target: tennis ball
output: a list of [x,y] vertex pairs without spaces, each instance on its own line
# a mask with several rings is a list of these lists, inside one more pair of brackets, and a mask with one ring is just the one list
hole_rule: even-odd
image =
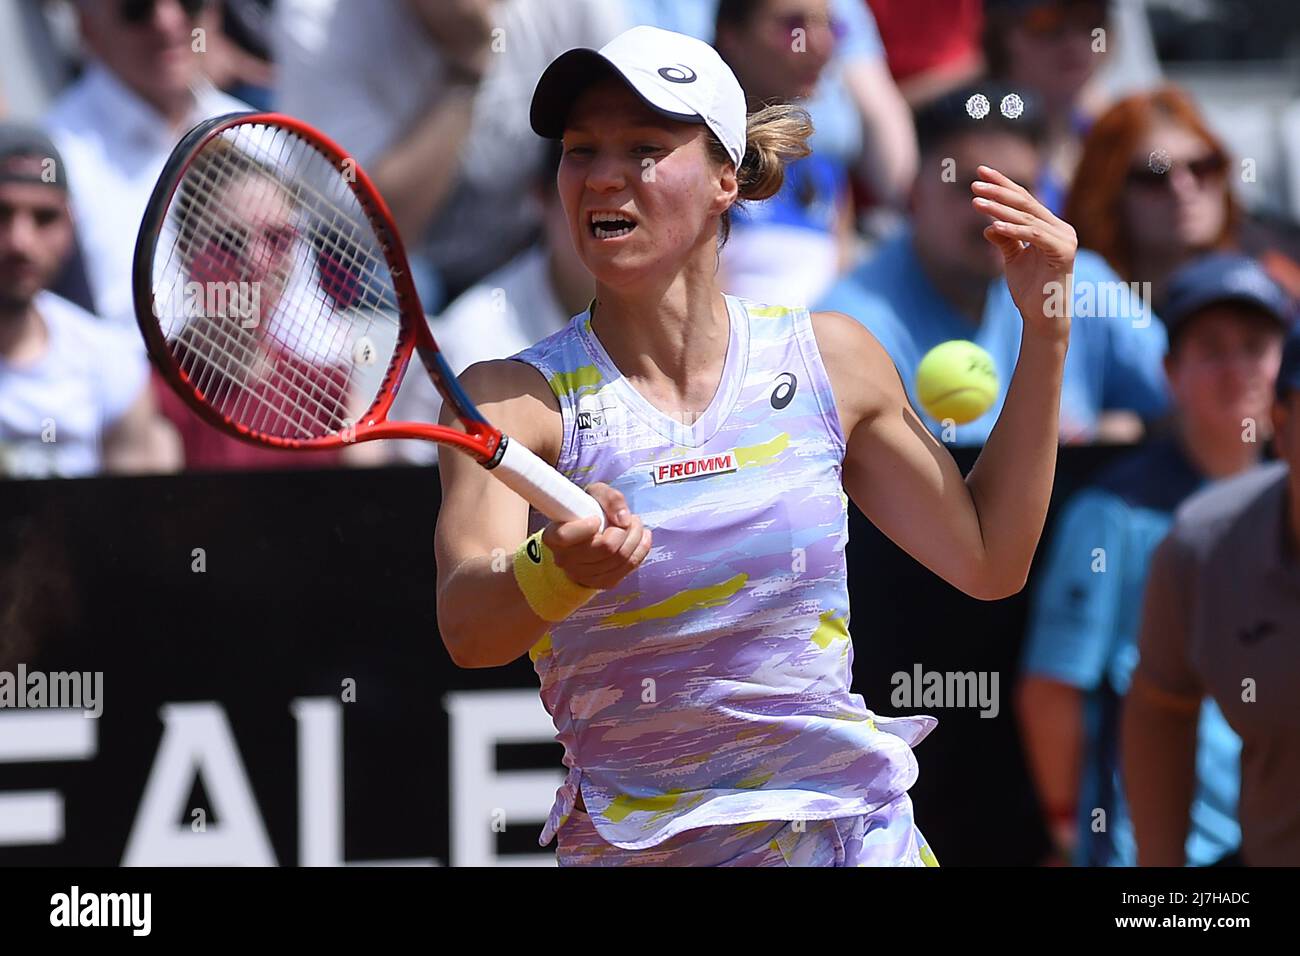
[[957,424],[966,424],[985,414],[996,400],[999,390],[999,378],[992,358],[989,353],[974,343],[966,340],[951,340],[934,347],[923,357],[917,369],[916,382],[917,395],[925,412],[937,420],[950,419]]

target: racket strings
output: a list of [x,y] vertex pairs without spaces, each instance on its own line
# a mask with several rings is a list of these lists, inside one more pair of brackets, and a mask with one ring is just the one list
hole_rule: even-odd
[[[301,430],[311,423],[293,414],[313,407],[317,418],[333,419],[335,429],[346,425],[313,391],[312,382],[300,371],[290,368],[286,374],[272,375],[268,366],[273,359],[253,343],[237,343],[226,329],[210,333],[205,325],[193,324],[188,326],[173,340],[182,357],[179,363],[198,390],[215,408],[227,407],[236,401],[240,403],[231,417],[255,431],[277,433],[263,426],[268,413]],[[234,358],[234,362],[222,366],[220,362],[198,358],[213,353]],[[253,402],[262,414],[262,420],[255,416]],[[217,341],[216,336],[223,336],[225,341]]]
[[354,192],[330,159],[291,131],[266,125],[233,126],[202,145],[174,190],[155,258],[154,309],[177,366],[206,403],[229,420],[261,435],[302,440],[337,435],[374,405],[402,332],[395,288],[386,258]]

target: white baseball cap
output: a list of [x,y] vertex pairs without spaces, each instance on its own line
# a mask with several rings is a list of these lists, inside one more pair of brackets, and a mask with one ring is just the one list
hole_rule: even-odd
[[714,48],[697,38],[649,26],[637,26],[622,33],[599,50],[576,48],[559,55],[545,70],[534,91],[530,114],[532,129],[541,137],[560,139],[573,102],[595,81],[610,74],[620,77],[652,110],[674,120],[706,124],[718,138],[738,169],[746,151],[746,97],[735,75]]

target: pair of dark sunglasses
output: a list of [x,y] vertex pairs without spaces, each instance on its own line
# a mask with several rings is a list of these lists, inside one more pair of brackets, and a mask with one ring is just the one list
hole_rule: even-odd
[[[119,17],[122,22],[132,25],[138,25],[146,23],[152,20],[158,0],[121,0],[118,9]],[[192,19],[198,16],[206,5],[207,0],[178,0],[179,4],[186,15]]]
[[1166,169],[1162,171],[1148,165],[1136,166],[1129,171],[1128,180],[1131,184],[1148,189],[1167,188],[1170,182],[1173,165],[1182,165],[1189,171],[1199,184],[1204,184],[1208,181],[1222,176],[1228,165],[1226,157],[1216,153],[1177,164],[1172,164]]

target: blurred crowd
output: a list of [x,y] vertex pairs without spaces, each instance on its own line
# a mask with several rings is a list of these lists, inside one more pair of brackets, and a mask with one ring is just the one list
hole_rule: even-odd
[[[737,217],[720,266],[724,290],[759,301],[844,311],[866,325],[889,351],[917,408],[916,368],[929,349],[950,339],[971,339],[992,354],[1004,389],[988,414],[963,426],[924,418],[943,442],[980,445],[989,437],[1016,362],[1022,324],[967,188],[979,163],[1003,170],[1076,228],[1080,243],[1061,414],[1062,442],[1135,444],[1063,509],[1042,558],[1018,695],[1026,755],[1062,863],[1233,862],[1242,839],[1238,804],[1300,848],[1298,814],[1259,794],[1284,792],[1300,807],[1300,755],[1243,761],[1235,704],[1212,690],[1213,655],[1193,650],[1195,621],[1152,623],[1142,595],[1153,557],[1181,570],[1165,584],[1172,593],[1208,571],[1233,521],[1300,525],[1286,506],[1260,517],[1286,458],[1300,456],[1300,347],[1286,344],[1300,287],[1300,233],[1286,212],[1300,203],[1270,147],[1256,151],[1235,125],[1233,145],[1194,92],[1168,79],[1151,34],[1151,0],[532,0],[33,0],[8,7],[0,24],[0,355],[0,476],[38,477],[347,463],[248,447],[205,430],[150,372],[134,322],[131,261],[141,214],[170,150],[199,119],[252,108],[278,110],[308,121],[354,153],[394,210],[435,335],[454,369],[512,354],[550,334],[588,306],[593,283],[573,251],[554,185],[559,150],[530,131],[527,104],[545,64],[569,47],[599,47],[631,24],[654,24],[712,42],[739,77],[753,108],[776,101],[805,104],[816,126],[813,154],[793,163],[781,192]],[[1241,479],[1215,513],[1214,543],[1171,545],[1176,509],[1204,485]],[[440,399],[423,374],[404,382],[393,418],[436,421]],[[394,441],[371,461],[433,464],[435,445]],[[1286,547],[1242,559],[1280,562],[1280,595],[1300,580],[1294,554]],[[1121,724],[1137,714],[1133,781],[1121,787]],[[1300,110],[1281,110],[1277,142],[1300,139]]]

